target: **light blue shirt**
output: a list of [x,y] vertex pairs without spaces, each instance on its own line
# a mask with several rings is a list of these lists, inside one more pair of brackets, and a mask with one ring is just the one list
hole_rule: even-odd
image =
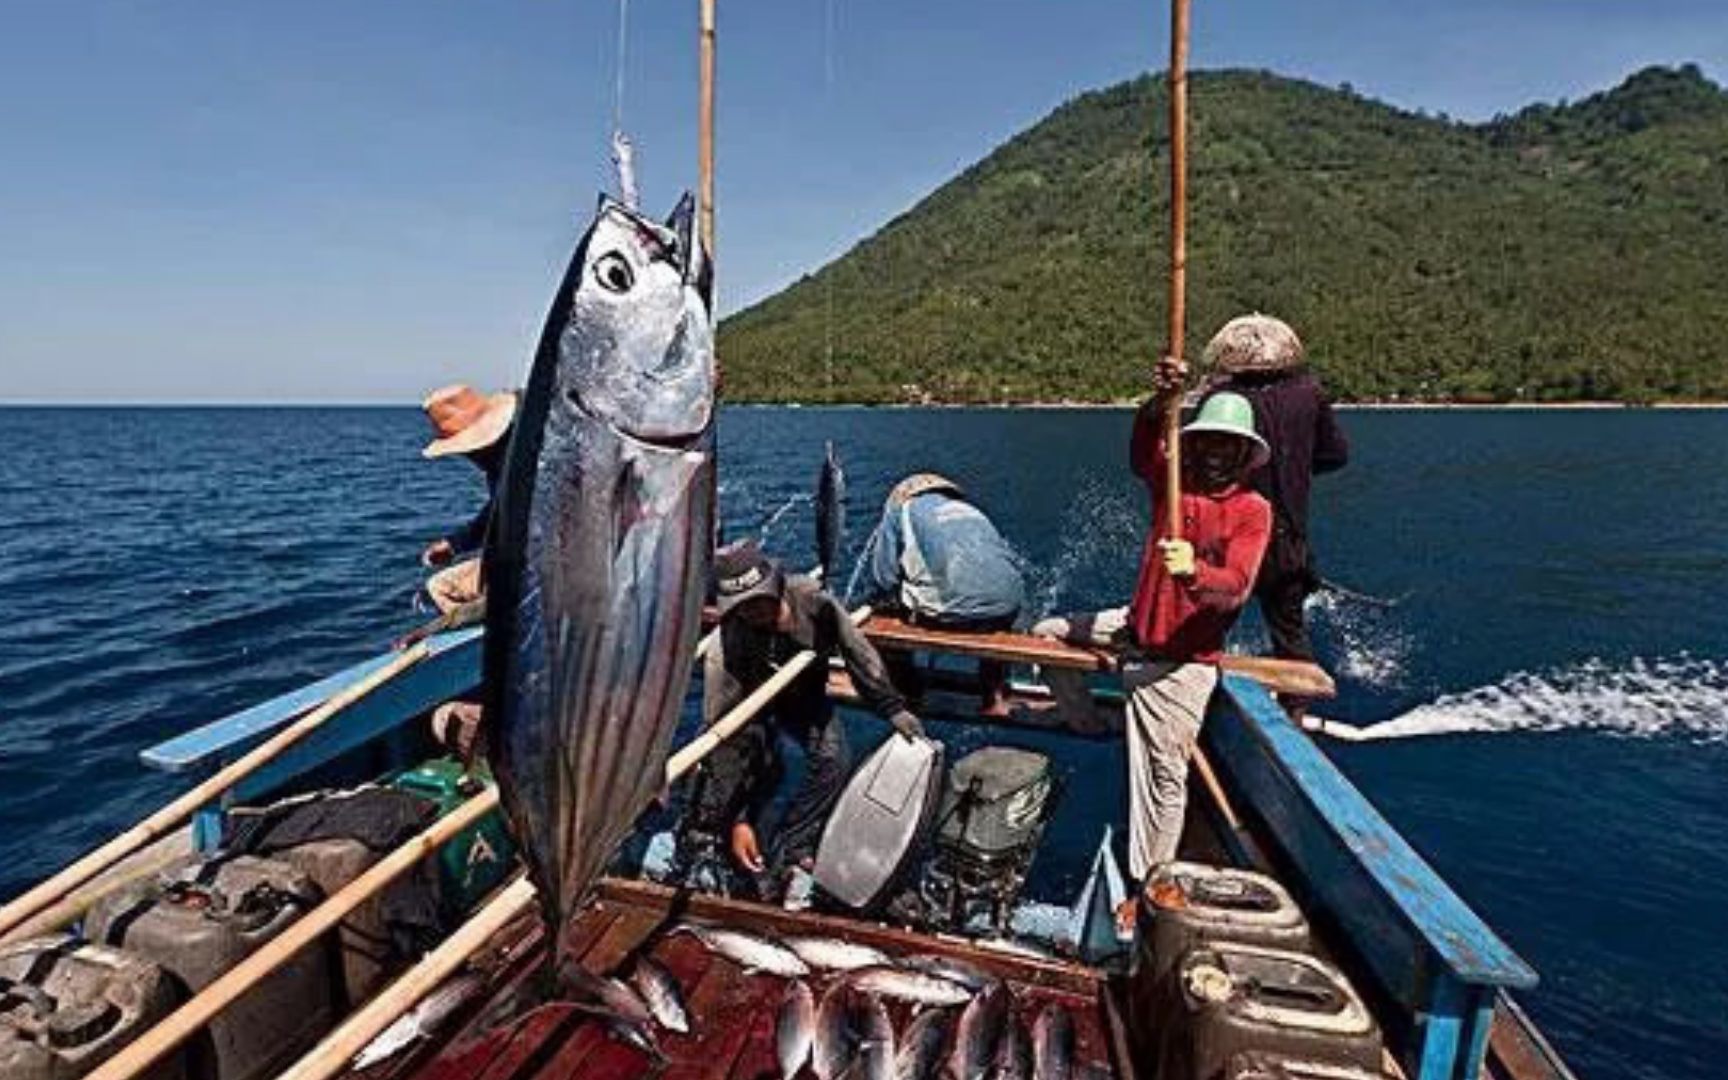
[[1025,583],[1013,551],[983,512],[946,492],[931,491],[916,496],[897,508],[886,509],[871,541],[867,583],[873,598],[892,598],[908,611],[925,618],[957,622],[999,619],[1015,616],[1025,604]]

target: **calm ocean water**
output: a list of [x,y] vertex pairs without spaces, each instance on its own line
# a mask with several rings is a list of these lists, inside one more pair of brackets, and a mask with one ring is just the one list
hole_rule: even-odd
[[[1432,862],[1543,974],[1528,1004],[1584,1076],[1710,1079],[1728,1058],[1728,602],[1728,413],[1351,413],[1356,463],[1317,486],[1319,542],[1327,576],[1349,591],[1322,595],[1314,616],[1343,693],[1326,715],[1375,728],[1376,741],[1330,747],[1334,757]],[[140,748],[375,653],[412,620],[419,545],[462,517],[481,495],[478,476],[460,464],[421,462],[422,419],[408,409],[1,409],[7,445],[0,474],[0,587],[9,602],[0,640],[0,893],[9,896],[169,797],[180,785],[135,764]],[[913,468],[936,468],[961,480],[1029,560],[1040,612],[1109,603],[1130,584],[1146,509],[1124,466],[1127,413],[735,409],[723,417],[723,508],[729,536],[767,528],[767,545],[802,565],[811,549],[808,496],[824,438],[837,442],[851,476],[853,547],[861,543],[889,482]],[[1121,787],[1073,785],[1056,826],[1073,839],[1039,867],[1039,887],[1054,897],[1076,884],[1102,819],[1121,818]],[[1110,747],[1070,752],[1065,768],[1115,777]]]

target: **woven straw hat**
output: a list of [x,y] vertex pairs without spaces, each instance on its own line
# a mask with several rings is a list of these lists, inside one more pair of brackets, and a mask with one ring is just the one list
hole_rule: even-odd
[[922,494],[933,491],[946,491],[957,497],[963,497],[963,492],[958,484],[939,474],[931,472],[920,472],[908,476],[895,485],[890,491],[886,500],[888,508],[894,508]]
[[1204,366],[1226,373],[1283,371],[1299,367],[1305,359],[1305,350],[1299,337],[1289,325],[1275,317],[1253,313],[1232,319],[1217,332],[1206,346],[1203,355]]
[[435,438],[423,449],[423,456],[430,458],[472,452],[492,445],[508,430],[516,408],[516,395],[508,390],[485,396],[464,383],[439,388],[427,396],[422,406],[435,432]]

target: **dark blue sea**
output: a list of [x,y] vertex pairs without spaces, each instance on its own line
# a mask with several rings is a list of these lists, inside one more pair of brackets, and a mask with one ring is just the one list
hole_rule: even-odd
[[[1317,485],[1318,540],[1326,576],[1339,586],[1314,605],[1325,657],[1343,691],[1325,715],[1374,729],[1375,741],[1328,746],[1337,761],[1436,867],[1543,975],[1527,1004],[1583,1076],[1707,1080],[1728,1069],[1728,468],[1728,414],[1717,412],[1445,412],[1349,413],[1355,462]],[[145,772],[135,761],[140,748],[376,653],[414,620],[420,545],[460,520],[482,497],[478,475],[461,463],[421,461],[422,418],[410,409],[90,409],[0,409],[0,792],[0,896],[9,896],[162,802],[186,782]],[[912,469],[937,469],[960,480],[1026,557],[1040,613],[1119,602],[1131,581],[1147,511],[1123,461],[1129,414],[1121,411],[920,411],[735,409],[722,419],[723,510],[728,536],[765,531],[767,544],[797,565],[811,561],[809,494],[824,440],[835,440],[849,468],[855,548],[892,480]],[[1109,746],[1076,750],[1062,764],[1089,777],[1070,788],[1038,886],[1054,898],[1077,883],[1103,821],[1123,817],[1118,767]]]

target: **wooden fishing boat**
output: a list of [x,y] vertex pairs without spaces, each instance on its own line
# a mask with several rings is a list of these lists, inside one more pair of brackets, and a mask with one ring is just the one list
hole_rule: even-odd
[[[640,860],[623,859],[564,934],[582,968],[601,976],[653,956],[680,986],[694,1023],[687,1035],[664,1031],[655,1055],[618,1036],[608,1018],[564,1001],[529,1007],[549,950],[531,884],[472,832],[497,815],[498,793],[479,777],[466,777],[433,824],[316,899],[270,908],[270,931],[178,1005],[157,975],[148,1017],[132,997],[103,1009],[79,999],[46,1022],[14,1022],[11,1013],[58,1008],[40,973],[81,952],[76,935],[106,897],[198,855],[215,855],[236,810],[363,777],[391,774],[436,752],[425,720],[440,705],[480,685],[480,630],[442,632],[143,751],[146,767],[204,778],[171,804],[0,910],[1,965],[0,1030],[23,1032],[0,1048],[45,1077],[205,1077],[217,1022],[249,1002],[253,1024],[296,1033],[276,1047],[256,1035],[247,1079],[323,1080],[342,1074],[405,1080],[657,1077],[748,1080],[779,1075],[774,1029],[783,980],[746,971],[669,928],[688,918],[766,938],[806,934],[875,947],[894,964],[920,953],[961,961],[997,980],[1022,1023],[1049,1006],[1065,1010],[1074,1027],[1072,1075],[1174,1080],[1237,1069],[1164,1052],[1196,1037],[1172,1002],[1222,1008],[1260,991],[1253,976],[1236,983],[1217,941],[1200,941],[1212,954],[1176,983],[1151,975],[1144,940],[1121,949],[1110,923],[1108,847],[1103,848],[1067,940],[1030,942],[1007,921],[942,926],[832,908],[801,911],[646,881]],[[1267,687],[1324,697],[1325,678],[1262,661],[1228,663],[1194,759],[1199,778],[1182,844],[1184,858],[1266,874],[1298,903],[1315,959],[1284,953],[1275,962],[1340,976],[1319,993],[1329,1007],[1344,1001],[1364,1014],[1353,1068],[1254,1076],[1398,1076],[1427,1080],[1565,1080],[1571,1073],[1509,994],[1535,985],[1536,975],[1444,882],[1275,703]],[[498,862],[489,894],[467,897],[465,921],[382,988],[353,992],[341,1018],[280,990],[307,957],[335,948],[368,902],[461,836],[470,872],[479,858]],[[1034,678],[1013,684],[1017,708],[1002,722],[975,716],[977,659],[1108,675],[1112,656],[1011,634],[962,635],[876,618],[864,629],[881,647],[912,654],[923,666],[926,717],[1040,730],[1047,739],[1112,737],[1069,733],[1051,695]],[[1169,355],[1180,355],[1184,339],[1187,1],[1174,0],[1171,67],[1172,229]],[[701,0],[700,234],[713,250],[713,0]],[[668,764],[669,784],[812,659],[804,653]],[[419,1002],[444,994],[445,1009],[389,1052],[357,1057]],[[1142,933],[1192,898],[1152,888],[1133,899]],[[1290,982],[1255,1022],[1289,1012],[1309,990]],[[1179,439],[1171,436],[1166,491],[1180,491]],[[1242,948],[1243,971],[1274,964],[1273,951]],[[852,692],[842,673],[831,673],[830,692],[844,702]],[[1106,714],[1122,704],[1106,692],[1093,705]],[[840,977],[811,975],[819,991]],[[221,862],[194,867],[220,877]]]
[[[1316,930],[1317,948],[1347,971],[1384,1033],[1389,1074],[1432,1080],[1483,1076],[1537,1080],[1571,1075],[1508,993],[1534,985],[1536,975],[1463,902],[1252,679],[1229,673],[1215,699],[1202,742],[1217,785],[1197,784],[1183,856],[1270,872],[1295,896]],[[457,971],[485,986],[437,1033],[363,1073],[396,1078],[620,1076],[751,1077],[775,1075],[772,1017],[784,988],[778,978],[744,973],[686,936],[664,934],[671,923],[692,917],[767,935],[808,934],[868,943],[894,956],[931,952],[961,958],[1006,980],[1023,1015],[1055,1000],[1076,1019],[1077,1058],[1097,1075],[1155,1077],[1135,1036],[1148,1022],[1133,994],[1133,977],[1120,958],[1100,963],[975,935],[912,931],[875,917],[805,911],[672,889],[625,873],[605,879],[574,932],[586,968],[601,974],[645,952],[662,962],[682,986],[696,1020],[692,1035],[662,1038],[667,1061],[655,1063],[588,1014],[558,1003],[502,1023],[499,1009],[545,955],[540,921],[521,880],[498,890],[478,908],[476,946],[428,979],[424,962],[401,980],[418,988],[397,1005],[420,998]],[[186,840],[212,851],[226,817],[238,807],[302,790],[335,767],[396,767],[436,750],[427,737],[426,716],[439,703],[474,690],[480,676],[480,631],[439,634],[427,642],[424,659],[405,667],[199,811]],[[292,725],[333,694],[390,666],[399,654],[387,654],[150,748],[141,755],[145,766],[186,775],[220,769]],[[926,715],[978,723],[967,664],[981,655],[1096,668],[1097,657],[1012,635],[992,635],[971,649],[963,637],[883,622],[878,641],[916,656],[925,671],[948,681],[926,699]],[[337,1032],[286,1076],[336,1075],[381,1025]],[[1016,713],[1054,738],[1047,715]],[[432,849],[429,843],[408,853],[408,865]]]

